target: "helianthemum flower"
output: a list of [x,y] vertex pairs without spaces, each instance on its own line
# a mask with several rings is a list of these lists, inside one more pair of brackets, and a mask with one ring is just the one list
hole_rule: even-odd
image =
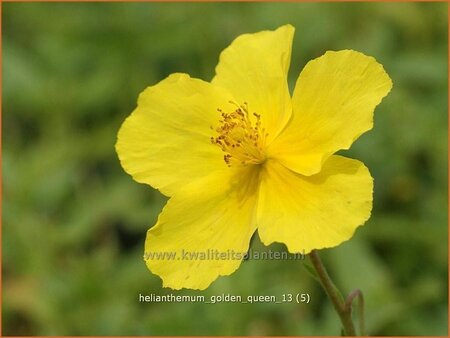
[[[367,168],[359,161],[332,154],[341,149],[347,149],[363,133],[372,128],[374,109],[391,89],[392,83],[382,66],[373,58],[352,50],[330,51],[307,64],[301,73],[291,97],[288,87],[287,79],[294,28],[288,24],[275,30],[241,35],[221,53],[215,76],[211,82],[194,79],[185,74],[173,74],[140,94],[137,108],[124,122],[119,132],[116,147],[122,166],[136,181],[148,184],[170,197],[157,222],[147,233],[144,258],[149,269],[162,278],[164,287],[204,289],[219,276],[232,274],[242,262],[229,252],[246,253],[250,239],[257,228],[263,244],[282,242],[293,253],[308,253],[314,249],[333,247],[352,237],[354,230],[369,218],[372,206],[373,180]],[[209,252],[221,253],[207,256],[200,254]]]

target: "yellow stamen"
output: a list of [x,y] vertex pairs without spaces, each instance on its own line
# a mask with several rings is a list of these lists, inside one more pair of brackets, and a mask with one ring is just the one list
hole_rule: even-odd
[[260,115],[254,112],[252,119],[248,109],[248,104],[239,105],[233,102],[230,102],[237,106],[236,110],[230,113],[226,113],[219,108],[217,109],[221,116],[219,127],[215,128],[217,135],[216,137],[211,137],[211,142],[219,146],[225,154],[224,160],[228,166],[256,164],[262,163],[265,159],[264,147],[266,135],[265,129],[261,127]]

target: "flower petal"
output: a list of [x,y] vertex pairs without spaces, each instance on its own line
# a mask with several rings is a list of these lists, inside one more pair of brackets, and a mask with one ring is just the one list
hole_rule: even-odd
[[238,37],[221,53],[219,62],[216,68],[216,75],[212,81],[213,84],[221,86],[231,92],[240,105],[247,101],[251,113],[255,112],[261,115],[261,121],[268,134],[267,140],[268,144],[285,126],[291,115],[291,103],[287,80],[287,75],[290,62],[292,41],[295,28],[290,25],[285,25],[274,31],[264,31],[252,34],[245,34]]
[[257,211],[258,232],[264,244],[268,245],[273,242],[281,242],[286,244],[290,252],[296,252],[309,253],[311,250],[336,246],[342,242],[351,238],[356,228],[364,223],[370,216],[372,204],[373,181],[367,168],[359,161],[339,156],[333,155],[325,162],[321,172],[312,176],[303,176],[292,171],[276,161],[268,161],[262,174]]
[[[144,258],[149,269],[162,278],[164,287],[175,289],[187,288],[194,289],[206,289],[219,275],[228,275],[234,272],[239,266],[244,255],[248,249],[250,239],[256,228],[254,217],[258,176],[255,168],[249,167],[243,171],[230,169],[225,175],[211,175],[186,186],[171,198],[160,215],[157,224],[148,231],[145,246],[145,253]],[[164,253],[175,255],[172,259],[156,256]],[[239,256],[231,256],[232,251]]]
[[123,168],[138,182],[148,184],[159,189],[165,194],[170,196],[182,186],[193,180],[215,171],[227,169],[223,157],[223,153],[220,148],[210,142],[210,137],[214,135],[211,126],[217,125],[220,116],[216,108],[235,109],[228,101],[233,98],[223,89],[217,88],[206,82],[197,79],[193,79],[184,74],[173,74],[156,85],[148,88],[139,96],[137,108],[124,122],[118,134],[116,149]]
[[374,109],[388,93],[392,86],[391,80],[381,65],[373,58],[351,50],[345,50],[336,52],[327,52],[322,56],[309,62],[302,71],[297,81],[292,100],[293,108],[293,119],[284,132],[270,146],[268,152],[270,156],[277,159],[292,170],[305,175],[312,175],[319,171],[323,162],[332,154],[340,149],[348,149],[355,140],[363,133],[372,128]]

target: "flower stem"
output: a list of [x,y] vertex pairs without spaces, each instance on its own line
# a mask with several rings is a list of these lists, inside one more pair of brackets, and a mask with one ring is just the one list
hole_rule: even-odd
[[317,273],[318,278],[327,295],[330,299],[341,320],[343,328],[343,334],[347,336],[356,336],[356,332],[352,317],[352,303],[355,297],[358,297],[359,303],[360,334],[364,335],[364,321],[363,317],[364,313],[364,302],[361,290],[355,290],[349,295],[345,301],[344,300],[341,294],[331,279],[316,250],[313,250],[309,255],[312,263]]
[[351,312],[352,303],[355,298],[358,297],[358,308],[359,328],[360,334],[361,336],[365,336],[365,330],[364,309],[364,298],[362,293],[361,290],[357,289],[351,292],[348,296],[345,302],[345,306],[348,312],[352,313]]

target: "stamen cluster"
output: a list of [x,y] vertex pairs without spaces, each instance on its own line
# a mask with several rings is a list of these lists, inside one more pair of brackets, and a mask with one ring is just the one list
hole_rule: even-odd
[[261,128],[261,116],[255,112],[250,116],[247,102],[242,105],[231,102],[236,106],[236,110],[230,113],[225,112],[219,108],[216,110],[221,114],[220,125],[214,130],[218,133],[216,137],[211,137],[211,142],[219,146],[225,154],[223,159],[229,167],[239,165],[259,164],[265,160],[264,147],[266,136],[265,128]]

